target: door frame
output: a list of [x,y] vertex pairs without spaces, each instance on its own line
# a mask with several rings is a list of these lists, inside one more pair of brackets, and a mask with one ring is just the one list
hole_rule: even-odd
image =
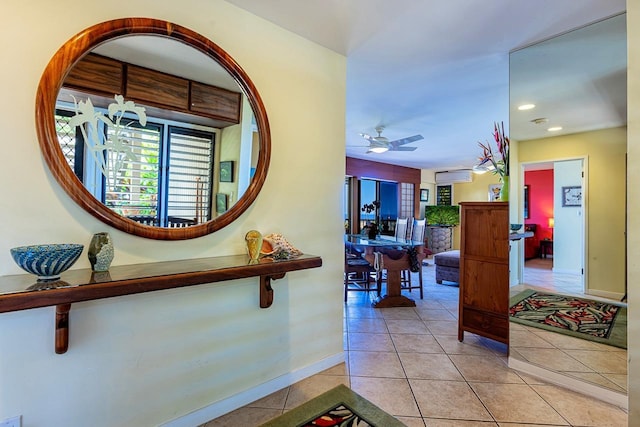
[[[589,194],[588,181],[589,172],[587,156],[572,156],[564,158],[554,158],[534,161],[520,162],[518,170],[519,175],[517,204],[517,216],[519,223],[524,224],[524,198],[520,196],[524,193],[525,178],[524,180],[525,166],[546,163],[553,163],[565,161],[570,161],[581,160],[583,173],[581,178],[582,192],[582,231],[583,235],[582,244],[582,293],[587,294],[589,288],[588,279],[588,271],[589,267],[588,262],[588,218]],[[519,284],[523,283],[524,273],[524,239],[522,244],[518,245],[518,252],[517,281]],[[554,195],[556,190],[554,182]],[[556,207],[554,202],[554,212]]]

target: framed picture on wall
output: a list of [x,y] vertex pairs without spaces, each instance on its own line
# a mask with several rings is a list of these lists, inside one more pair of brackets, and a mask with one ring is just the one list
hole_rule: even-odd
[[450,183],[446,185],[436,185],[436,205],[440,206],[447,205],[452,205],[453,197],[453,187]]
[[220,182],[233,182],[234,172],[234,161],[221,161],[220,164],[219,178]]
[[499,201],[500,199],[500,193],[502,188],[502,184],[492,184],[490,185],[489,186],[488,197],[488,201]]
[[228,208],[227,201],[227,194],[220,193],[216,193],[216,209],[217,213],[221,213],[225,212]]
[[567,186],[562,188],[562,207],[570,207],[574,206],[578,207],[582,205],[582,190],[581,186]]
[[420,189],[420,202],[428,202],[429,200],[429,189]]
[[524,219],[529,219],[529,186],[525,184],[524,189]]

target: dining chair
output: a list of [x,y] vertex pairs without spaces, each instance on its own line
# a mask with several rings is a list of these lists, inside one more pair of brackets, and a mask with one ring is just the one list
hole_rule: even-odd
[[408,225],[408,218],[398,218],[396,222],[395,232],[394,236],[397,240],[399,238],[402,239],[406,239],[407,237]]
[[[408,238],[408,234],[409,218],[398,218],[396,221],[394,236],[395,239],[400,239],[404,240]],[[379,287],[381,282],[386,280],[384,271],[375,271],[371,274],[371,278],[377,282]],[[401,274],[401,281],[405,277]]]
[[[418,254],[418,260],[419,265],[418,274],[419,280],[417,285],[413,285],[411,279],[411,271],[408,269],[402,271],[401,280],[401,288],[406,290],[419,289],[420,293],[420,299],[423,299],[423,285],[422,262],[422,257]],[[413,220],[412,225],[412,232],[411,230],[410,240],[424,243],[426,228],[426,218],[421,220]],[[422,251],[426,250],[423,245]]]
[[381,291],[379,281],[373,281],[372,276],[375,271],[374,267],[363,257],[361,252],[352,245],[345,243],[344,287],[344,301],[347,302],[347,297],[348,291],[362,291],[369,292],[372,290],[371,283],[376,283],[376,289],[379,295]]

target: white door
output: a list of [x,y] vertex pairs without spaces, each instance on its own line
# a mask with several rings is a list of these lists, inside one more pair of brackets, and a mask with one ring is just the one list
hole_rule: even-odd
[[584,215],[584,200],[582,196],[584,187],[583,180],[583,159],[554,162],[554,218],[553,241],[553,272],[583,275],[584,269],[585,238],[584,233],[585,226]]

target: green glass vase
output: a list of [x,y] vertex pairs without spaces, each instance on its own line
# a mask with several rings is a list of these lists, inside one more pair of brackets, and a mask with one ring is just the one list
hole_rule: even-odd
[[500,193],[500,201],[509,201],[509,176],[502,176],[502,182],[503,184]]

